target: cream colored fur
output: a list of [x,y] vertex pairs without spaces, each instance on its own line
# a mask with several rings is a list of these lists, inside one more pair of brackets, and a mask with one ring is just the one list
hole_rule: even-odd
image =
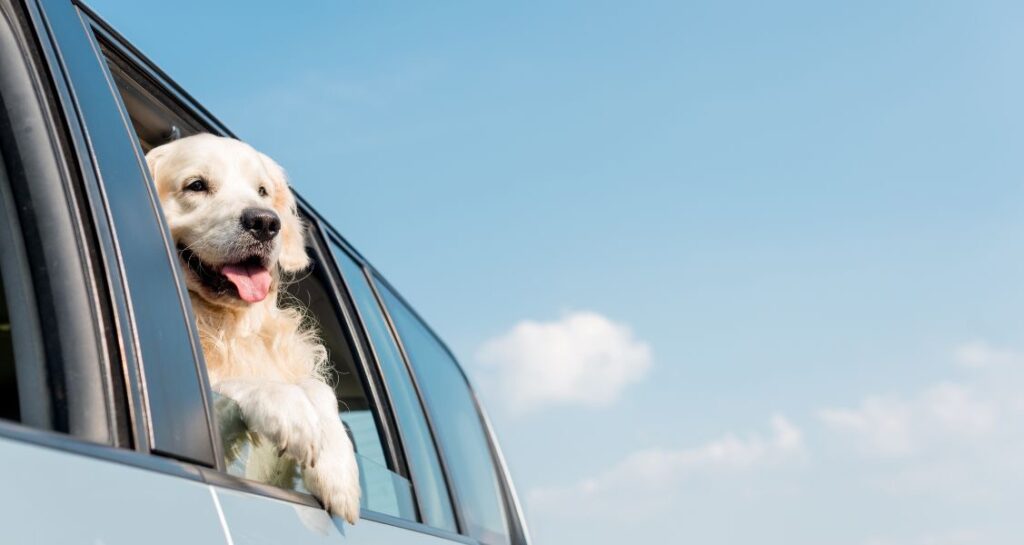
[[[267,156],[236,140],[201,133],[154,148],[146,156],[174,242],[192,252],[203,263],[216,267],[245,258],[244,233],[239,219],[243,209],[254,207],[273,209],[281,219],[281,227],[266,255],[273,280],[268,296],[258,303],[247,303],[236,297],[210,291],[187,266],[183,267],[193,306],[212,388],[223,396],[215,406],[228,458],[236,456],[239,446],[248,436],[256,439],[246,470],[249,478],[288,487],[300,466],[306,487],[332,512],[352,523],[358,518],[360,493],[357,466],[352,445],[340,420],[335,392],[327,383],[327,354],[314,329],[305,326],[301,311],[279,305],[281,278],[308,267],[303,227],[283,170]],[[199,192],[186,190],[189,183],[202,177],[209,191]]]

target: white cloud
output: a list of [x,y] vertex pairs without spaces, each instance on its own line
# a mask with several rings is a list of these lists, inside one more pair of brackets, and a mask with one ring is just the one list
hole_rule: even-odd
[[954,361],[959,365],[970,368],[982,368],[997,365],[1012,364],[1021,361],[1020,355],[1012,351],[994,347],[984,340],[974,340],[957,346],[954,350]]
[[555,404],[576,404],[590,406],[606,405],[616,400],[625,387],[644,378],[651,366],[651,350],[646,343],[636,338],[629,327],[592,312],[573,312],[556,321],[545,322],[525,321],[519,323],[506,333],[483,344],[477,355],[481,382],[486,387],[496,389],[507,406],[513,411],[520,412]]
[[742,438],[731,433],[700,446],[675,450],[657,449],[637,451],[618,464],[603,476],[602,480],[645,483],[654,486],[675,482],[693,473],[711,470],[742,470],[778,461],[802,450],[803,446],[802,432],[782,415],[776,415],[771,419],[772,437],[766,441],[757,434]]
[[[1020,393],[1024,388],[1024,359],[1016,352],[978,341],[956,346],[951,353],[959,366],[969,363],[970,372],[949,380],[941,381],[904,395],[868,396],[853,407],[824,409],[818,412],[819,419],[832,434],[823,437],[822,449],[833,447],[831,454],[818,457],[858,477],[855,483],[897,502],[926,502],[938,507],[977,510],[980,505],[994,509],[1016,495],[1024,476],[1019,460],[1024,453],[1024,407]],[[870,543],[930,544],[949,543],[972,543],[970,533],[912,535],[893,540],[880,538]],[[924,524],[918,530],[935,530]]]
[[[669,542],[736,543],[753,536],[763,543],[838,543],[868,545],[967,545],[975,543],[1014,543],[1023,530],[1013,509],[1024,479],[1024,362],[1016,352],[982,343],[988,355],[969,369],[950,369],[949,380],[928,382],[909,390],[862,397],[815,412],[815,425],[801,429],[782,416],[773,417],[770,431],[750,434],[726,433],[710,441],[680,448],[651,448],[634,451],[584,478],[545,481],[525,495],[527,510],[536,533],[555,542],[621,542],[639,535],[655,535]],[[629,438],[626,430],[609,432],[609,445]],[[947,352],[960,365],[961,344]],[[703,416],[699,411],[680,417],[680,423]],[[555,476],[572,469],[561,463]]]
[[883,456],[907,456],[935,443],[952,439],[962,439],[986,434],[994,428],[999,412],[997,404],[980,396],[969,386],[951,382],[944,382],[932,386],[910,398],[870,396],[864,399],[857,408],[829,408],[818,411],[818,417],[827,427],[850,436],[865,453]]
[[906,454],[912,450],[912,441],[910,435],[910,409],[906,402],[896,399],[888,399],[876,397],[868,397],[862,401],[858,409],[824,409],[818,412],[819,419],[829,427],[856,435],[865,450],[881,454]]
[[982,535],[978,532],[970,530],[957,530],[942,534],[920,536],[908,539],[878,538],[878,537],[865,540],[864,545],[971,545],[983,542]]
[[[738,473],[783,463],[804,455],[803,432],[781,414],[771,417],[771,436],[766,438],[758,434],[751,434],[743,437],[730,433],[701,445],[678,449],[653,448],[636,451],[594,477],[583,479],[571,485],[544,487],[533,490],[529,498],[532,508],[540,512],[571,512],[577,515],[593,516],[608,512],[620,512],[625,508],[640,512],[649,513],[671,505],[670,497],[681,490],[685,481],[702,476]],[[623,497],[629,499],[628,506],[622,502]]]
[[941,430],[959,435],[973,435],[989,433],[994,427],[999,413],[996,402],[981,397],[970,387],[954,383],[946,382],[934,386],[924,391],[920,398],[921,410],[924,416],[938,424]]
[[1022,384],[1020,372],[1024,358],[1019,352],[994,346],[983,340],[975,340],[955,346],[951,353],[956,364],[974,370],[970,375],[955,381],[949,380],[936,383],[908,396],[867,396],[854,408],[826,408],[818,411],[819,420],[832,430],[841,433],[854,442],[863,453],[886,457],[903,457],[969,446],[991,435],[1013,430],[1001,429],[1001,423],[1010,421],[1021,411],[1019,391]]

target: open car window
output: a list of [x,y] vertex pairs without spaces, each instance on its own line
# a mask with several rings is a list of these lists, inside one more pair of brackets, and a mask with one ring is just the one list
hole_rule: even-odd
[[[356,450],[362,490],[362,507],[372,511],[409,520],[417,520],[412,483],[403,475],[389,447],[390,441],[382,423],[382,410],[372,395],[356,343],[343,317],[343,302],[337,299],[332,266],[317,257],[317,237],[312,226],[308,239],[310,255],[313,259],[310,269],[285,282],[279,304],[299,308],[309,324],[317,329],[329,355],[332,379],[339,402],[340,418]],[[221,133],[182,105],[115,48],[101,41],[111,74],[143,152],[175,139],[202,132]],[[243,443],[239,449],[225,453],[223,470],[233,476],[304,493],[300,472],[266,475],[265,464],[253,461],[260,456],[261,440],[257,437]],[[215,411],[229,406],[230,400],[216,396],[213,401]]]

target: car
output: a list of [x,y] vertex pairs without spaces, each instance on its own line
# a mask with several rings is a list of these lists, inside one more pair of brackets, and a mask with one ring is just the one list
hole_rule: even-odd
[[149,148],[199,131],[233,137],[230,130],[84,4],[67,0],[0,0],[0,377],[0,543],[174,543],[239,545],[263,543],[438,544],[527,545],[529,538],[522,510],[496,438],[466,375],[446,345],[387,280],[299,194],[300,211],[307,223],[311,271],[288,286],[288,294],[318,323],[337,378],[341,418],[356,447],[363,493],[360,522],[352,526],[331,515],[299,485],[288,489],[263,484],[246,475],[244,457],[226,464],[215,423],[215,407],[183,275],[143,157]]

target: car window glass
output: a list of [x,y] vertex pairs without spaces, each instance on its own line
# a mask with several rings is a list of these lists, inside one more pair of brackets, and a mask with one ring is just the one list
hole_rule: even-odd
[[[103,263],[98,254],[102,218],[95,223],[85,196],[91,191],[76,167],[90,164],[90,158],[78,158],[65,122],[61,96],[51,78],[45,77],[46,59],[31,31],[15,31],[16,21],[0,16],[0,66],[4,76],[0,85],[0,110],[4,110],[0,124],[0,338],[0,420],[4,420],[3,432],[10,429],[10,423],[66,434],[80,440],[112,446],[128,446],[132,442],[128,420],[128,403],[123,381],[125,368],[108,342],[115,336],[108,311],[109,292],[97,289]],[[28,440],[50,441],[51,436],[30,434]]]
[[377,282],[377,286],[408,356],[421,389],[441,444],[468,534],[485,544],[505,544],[509,542],[506,516],[499,483],[486,432],[467,382],[458,365],[444,346],[402,301],[384,284]]
[[456,530],[455,520],[440,463],[420,402],[403,359],[362,268],[348,253],[336,245],[331,245],[342,271],[350,294],[357,307],[364,326],[373,345],[397,419],[421,512],[423,522],[435,527],[452,531]]
[[39,325],[32,271],[28,258],[29,252],[17,211],[19,206],[9,180],[5,158],[0,155],[0,420],[17,423],[26,426],[64,433],[71,432],[66,422],[54,417],[67,407],[61,402],[67,397],[61,385],[50,383],[42,341],[44,333]]

